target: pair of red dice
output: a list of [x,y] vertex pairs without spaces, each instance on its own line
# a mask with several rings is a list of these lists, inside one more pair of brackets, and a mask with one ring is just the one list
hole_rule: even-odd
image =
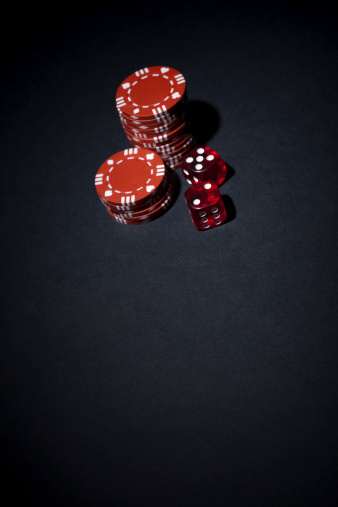
[[227,171],[225,163],[219,155],[213,150],[205,146],[200,146],[195,148],[188,153],[182,165],[182,172],[188,183],[191,185],[185,193],[185,197],[191,216],[193,223],[197,229],[202,230],[213,228],[219,226],[225,221],[227,214],[222,197],[218,188],[225,180]]

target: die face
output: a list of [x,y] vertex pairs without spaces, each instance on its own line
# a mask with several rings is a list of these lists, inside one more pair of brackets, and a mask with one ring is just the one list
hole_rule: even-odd
[[196,213],[195,211],[192,215],[192,221],[197,229],[204,230],[216,227],[222,224],[226,220],[227,215],[222,198],[221,201],[214,205],[205,207],[203,210],[200,210]]
[[189,208],[196,209],[198,210],[210,205],[214,205],[221,197],[218,187],[214,183],[210,182],[206,182],[200,183],[194,183],[185,193],[185,197]]
[[189,184],[206,181],[211,181],[219,186],[225,181],[227,170],[224,162],[217,152],[206,146],[200,146],[193,149],[187,154],[182,164],[182,171],[184,176]]
[[216,227],[222,223],[223,223],[227,216],[223,200],[218,188],[214,183],[208,182],[193,184],[185,193],[185,197],[191,216],[193,222],[196,228],[203,230]]

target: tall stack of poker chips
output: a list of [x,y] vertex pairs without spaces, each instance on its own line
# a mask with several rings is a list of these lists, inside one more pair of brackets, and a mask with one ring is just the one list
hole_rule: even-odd
[[95,186],[100,199],[111,216],[120,223],[137,225],[154,220],[163,214],[171,204],[174,191],[173,179],[160,158],[156,153],[146,149],[130,148],[113,155],[102,164],[95,177]]
[[195,144],[195,139],[190,130],[190,121],[188,115],[188,104],[185,79],[178,71],[168,67],[155,66],[139,70],[124,80],[118,88],[116,96],[116,104],[122,125],[129,141],[134,148],[146,148],[157,153],[172,170],[180,167],[184,156]]

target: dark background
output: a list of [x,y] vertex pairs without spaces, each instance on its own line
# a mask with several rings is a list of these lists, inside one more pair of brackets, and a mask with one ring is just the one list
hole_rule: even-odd
[[[77,10],[69,4],[51,4],[42,9],[12,6],[3,12],[1,192],[3,252],[2,265],[2,413],[1,432],[3,493],[11,494],[6,506],[33,501],[35,506],[234,506],[331,506],[337,503],[337,369],[338,365],[337,250],[337,54],[336,21],[326,2],[301,2],[205,4],[161,3],[121,3],[117,8],[104,1]],[[95,193],[94,177],[103,160],[128,146],[115,107],[115,93],[120,82],[138,68],[167,64],[185,75],[198,139],[219,152],[229,166],[229,178],[220,189],[229,210],[229,221],[212,231],[198,232],[193,226],[183,197],[187,185],[179,170],[176,174],[177,200],[162,218],[140,227],[120,225],[110,218]]]

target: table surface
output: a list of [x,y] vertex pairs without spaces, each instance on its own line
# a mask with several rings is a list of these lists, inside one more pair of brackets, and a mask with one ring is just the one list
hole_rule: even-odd
[[[1,439],[5,482],[13,500],[32,500],[35,506],[183,506],[331,506],[337,501],[337,370],[338,366],[337,249],[337,39],[333,14],[325,3],[299,1],[226,6],[170,3],[150,8],[137,3],[113,9],[106,1],[78,12],[56,6],[41,25],[29,9],[20,12],[18,25],[13,7],[10,52],[6,53],[2,85],[2,205],[3,259],[2,406]],[[96,195],[94,177],[103,160],[129,146],[115,110],[115,93],[121,81],[138,68],[167,64],[185,75],[198,142],[216,150],[228,164],[229,178],[220,188],[228,208],[229,220],[220,227],[202,233],[194,228],[183,195],[188,186],[180,171],[175,172],[176,200],[171,209],[158,220],[138,227],[119,225],[110,218]]]

